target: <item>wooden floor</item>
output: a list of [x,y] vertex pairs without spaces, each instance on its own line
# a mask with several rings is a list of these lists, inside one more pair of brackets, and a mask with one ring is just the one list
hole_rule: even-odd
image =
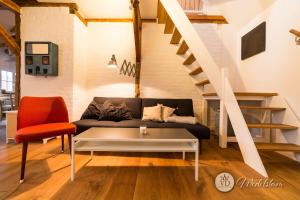
[[276,153],[268,152],[261,154],[270,177],[283,184],[283,188],[268,189],[256,188],[243,188],[235,187],[230,193],[221,193],[214,187],[214,179],[218,173],[226,171],[232,173],[237,180],[238,177],[261,178],[258,174],[242,162],[241,154],[235,145],[227,149],[220,149],[214,140],[204,142],[203,152],[200,159],[199,182],[194,182],[193,154],[187,154],[187,161],[182,161],[180,153],[97,153],[92,161],[88,154],[76,155],[76,175],[74,183],[70,181],[70,162],[69,151],[60,154],[60,140],[56,139],[45,145],[38,143],[30,144],[25,182],[19,185],[19,178],[21,151],[21,145],[10,144],[5,145],[1,136],[0,153],[0,199],[51,199],[66,200],[83,199],[142,200],[167,200],[212,199],[216,200],[227,199],[249,199],[253,200],[258,199],[276,199],[293,200],[300,199],[300,164]]

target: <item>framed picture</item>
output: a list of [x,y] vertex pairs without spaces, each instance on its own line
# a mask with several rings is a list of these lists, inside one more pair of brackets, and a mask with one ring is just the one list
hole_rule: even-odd
[[50,63],[49,56],[42,56],[42,64],[45,65],[50,65]]
[[26,57],[25,61],[26,65],[33,65],[33,56],[26,56]]
[[241,59],[244,60],[260,53],[265,51],[266,47],[266,22],[263,22],[255,28],[248,33],[242,37],[241,42],[242,45],[241,50]]

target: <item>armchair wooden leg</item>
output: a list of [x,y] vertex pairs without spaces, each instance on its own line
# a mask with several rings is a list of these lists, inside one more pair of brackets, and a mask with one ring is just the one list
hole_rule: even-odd
[[61,135],[61,151],[64,152],[64,135]]
[[202,154],[202,140],[199,140],[199,154]]
[[27,152],[28,146],[28,142],[24,142],[23,144],[22,153],[22,157],[21,168],[21,172],[20,183],[23,183],[24,182],[25,170],[26,162]]
[[69,134],[68,135],[68,140],[70,152],[71,152],[72,141],[72,137],[71,136],[73,135]]

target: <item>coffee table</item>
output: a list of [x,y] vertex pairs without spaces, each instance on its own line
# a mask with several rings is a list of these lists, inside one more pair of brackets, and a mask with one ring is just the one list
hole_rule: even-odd
[[183,152],[183,159],[185,159],[185,152],[195,152],[195,180],[198,181],[198,170],[199,148],[199,140],[185,129],[159,128],[147,128],[147,135],[140,134],[139,128],[109,128],[93,127],[76,136],[72,137],[71,160],[71,181],[74,181],[75,169],[75,151],[87,151],[91,152],[91,158],[94,151],[106,151],[113,152],[111,151],[124,152]]

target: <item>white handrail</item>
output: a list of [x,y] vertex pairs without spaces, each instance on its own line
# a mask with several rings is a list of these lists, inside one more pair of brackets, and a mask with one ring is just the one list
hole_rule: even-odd
[[237,101],[229,81],[226,76],[223,85],[221,84],[222,76],[219,68],[210,54],[208,50],[180,6],[177,0],[160,0],[163,6],[175,25],[177,29],[186,42],[197,61],[200,65],[216,91],[218,95],[224,104],[227,112],[232,123],[233,128],[245,163],[247,164],[259,173],[265,177],[268,177],[267,173],[260,157],[257,150],[252,137],[248,128]]

